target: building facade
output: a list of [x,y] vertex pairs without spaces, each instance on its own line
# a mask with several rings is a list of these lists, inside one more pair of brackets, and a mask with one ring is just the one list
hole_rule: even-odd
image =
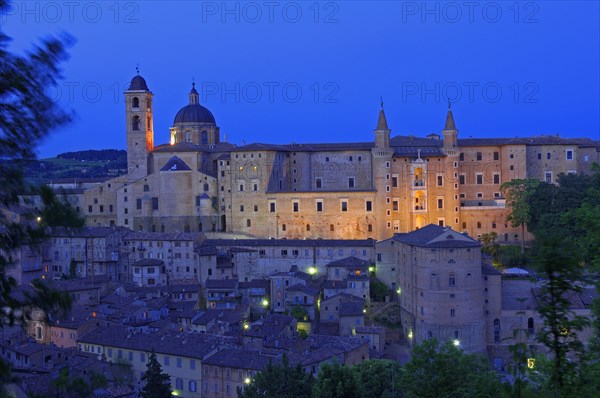
[[413,231],[431,223],[467,232],[475,237],[494,230],[502,241],[511,242],[520,239],[520,231],[506,222],[507,211],[500,184],[516,178],[535,178],[555,184],[559,173],[589,173],[593,162],[598,162],[598,143],[589,139],[565,139],[553,136],[524,138],[460,139],[452,111],[448,109],[441,135],[431,134],[426,137],[391,136],[382,104],[372,142],[309,143],[282,145],[257,143],[239,146],[221,141],[219,128],[212,113],[199,103],[199,95],[194,86],[189,94],[189,103],[176,114],[165,145],[154,145],[152,93],[144,79],[137,74],[125,93],[127,150],[129,174],[97,184],[84,190],[82,202],[88,225],[118,225],[145,232],[200,232],[221,231],[248,234],[255,237],[297,239],[388,239],[396,233]]

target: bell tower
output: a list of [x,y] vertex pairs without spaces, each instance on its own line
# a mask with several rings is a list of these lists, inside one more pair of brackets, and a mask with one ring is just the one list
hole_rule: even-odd
[[153,150],[154,144],[153,118],[152,111],[152,93],[149,89],[144,78],[139,75],[139,69],[137,74],[131,81],[129,88],[124,93],[125,97],[126,115],[127,156],[128,170],[128,179],[135,179],[143,177],[147,175],[149,170],[149,153]]

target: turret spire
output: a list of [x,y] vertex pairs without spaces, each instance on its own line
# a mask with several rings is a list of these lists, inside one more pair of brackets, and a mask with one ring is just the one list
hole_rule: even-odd
[[193,78],[192,87],[192,88],[189,95],[189,104],[198,104],[199,102],[199,95],[195,88],[195,82]]
[[449,98],[448,101],[448,110],[444,130],[456,130],[456,128],[453,116],[451,109],[451,103]]
[[375,130],[375,146],[378,148],[389,148],[390,144],[390,130],[388,126],[384,111],[383,104],[383,100],[380,96],[380,110],[376,129]]
[[380,97],[380,111],[378,120],[376,130],[389,130],[386,118],[385,116],[382,97]]

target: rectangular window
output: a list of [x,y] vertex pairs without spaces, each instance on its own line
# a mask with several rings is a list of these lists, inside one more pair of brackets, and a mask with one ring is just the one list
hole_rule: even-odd
[[437,202],[438,208],[439,209],[443,209],[443,200],[442,198],[438,198]]
[[348,202],[346,201],[341,201],[341,211],[346,212],[348,209]]
[[355,186],[355,181],[354,177],[349,177],[348,180],[348,187],[350,188],[354,188]]
[[459,156],[459,161],[464,161],[464,153],[460,153]]
[[465,183],[465,177],[467,177],[463,174],[462,173],[459,177],[459,184],[464,185]]
[[443,186],[443,176],[441,175],[437,175],[437,186]]
[[392,176],[392,187],[398,187],[398,177],[396,176]]
[[323,202],[321,201],[317,201],[316,204],[316,211],[318,212],[322,212],[323,210]]
[[493,177],[494,184],[500,184],[500,175],[498,174],[494,174]]
[[315,187],[318,189],[322,188],[322,178],[316,178],[315,181]]
[[293,212],[299,212],[299,202],[294,202],[292,203],[293,207]]
[[573,150],[566,150],[566,160],[572,160],[573,158]]
[[494,152],[493,155],[493,160],[499,160],[499,152]]
[[548,183],[552,183],[552,172],[545,172],[545,182]]
[[547,152],[547,159],[550,160],[551,158],[551,153],[549,152]]
[[476,175],[476,184],[480,185],[483,184],[483,174],[479,173],[477,174]]
[[276,203],[274,202],[270,202],[269,205],[270,212],[274,213],[275,211],[276,213]]
[[477,152],[476,155],[476,159],[477,161],[481,161],[482,159],[482,154],[481,152]]
[[152,200],[152,209],[154,210],[158,210],[159,205],[158,201],[158,197],[153,197]]
[[451,309],[450,311],[450,315],[451,317],[455,317],[455,309]]
[[367,212],[371,212],[372,210],[372,201],[366,201],[365,204],[365,209]]
[[137,210],[141,210],[142,208],[142,200],[140,199],[136,199],[136,208]]
[[399,200],[395,199],[392,202],[392,210],[394,211],[398,211],[399,209]]

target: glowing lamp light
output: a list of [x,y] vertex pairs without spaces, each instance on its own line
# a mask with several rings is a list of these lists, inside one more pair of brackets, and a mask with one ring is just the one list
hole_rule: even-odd
[[251,380],[250,378],[246,378],[244,381],[245,384],[250,384]]
[[267,299],[263,299],[262,304],[264,307],[268,307],[269,303],[269,301]]
[[248,330],[250,326],[249,325],[248,323],[244,323],[243,328],[245,329],[243,330]]
[[401,293],[401,288],[398,288],[396,292],[397,292],[398,295],[402,294]]
[[413,332],[411,331],[409,331],[408,336],[408,338],[412,340],[413,338]]
[[375,272],[375,270],[376,268],[372,266],[371,266],[368,268],[369,272]]
[[174,145],[175,143],[175,135],[172,134],[170,138],[170,145]]
[[178,396],[180,395],[178,391],[176,390],[175,390],[170,394],[173,396]]
[[318,272],[317,271],[316,267],[309,267],[308,272],[310,275],[314,275]]
[[528,358],[527,361],[527,367],[530,369],[534,369],[535,365],[535,358]]
[[460,341],[458,339],[454,339],[456,340],[453,340],[453,345],[457,347],[461,346],[460,345]]
[[367,311],[367,310],[365,307],[363,310],[363,313],[366,313]]

